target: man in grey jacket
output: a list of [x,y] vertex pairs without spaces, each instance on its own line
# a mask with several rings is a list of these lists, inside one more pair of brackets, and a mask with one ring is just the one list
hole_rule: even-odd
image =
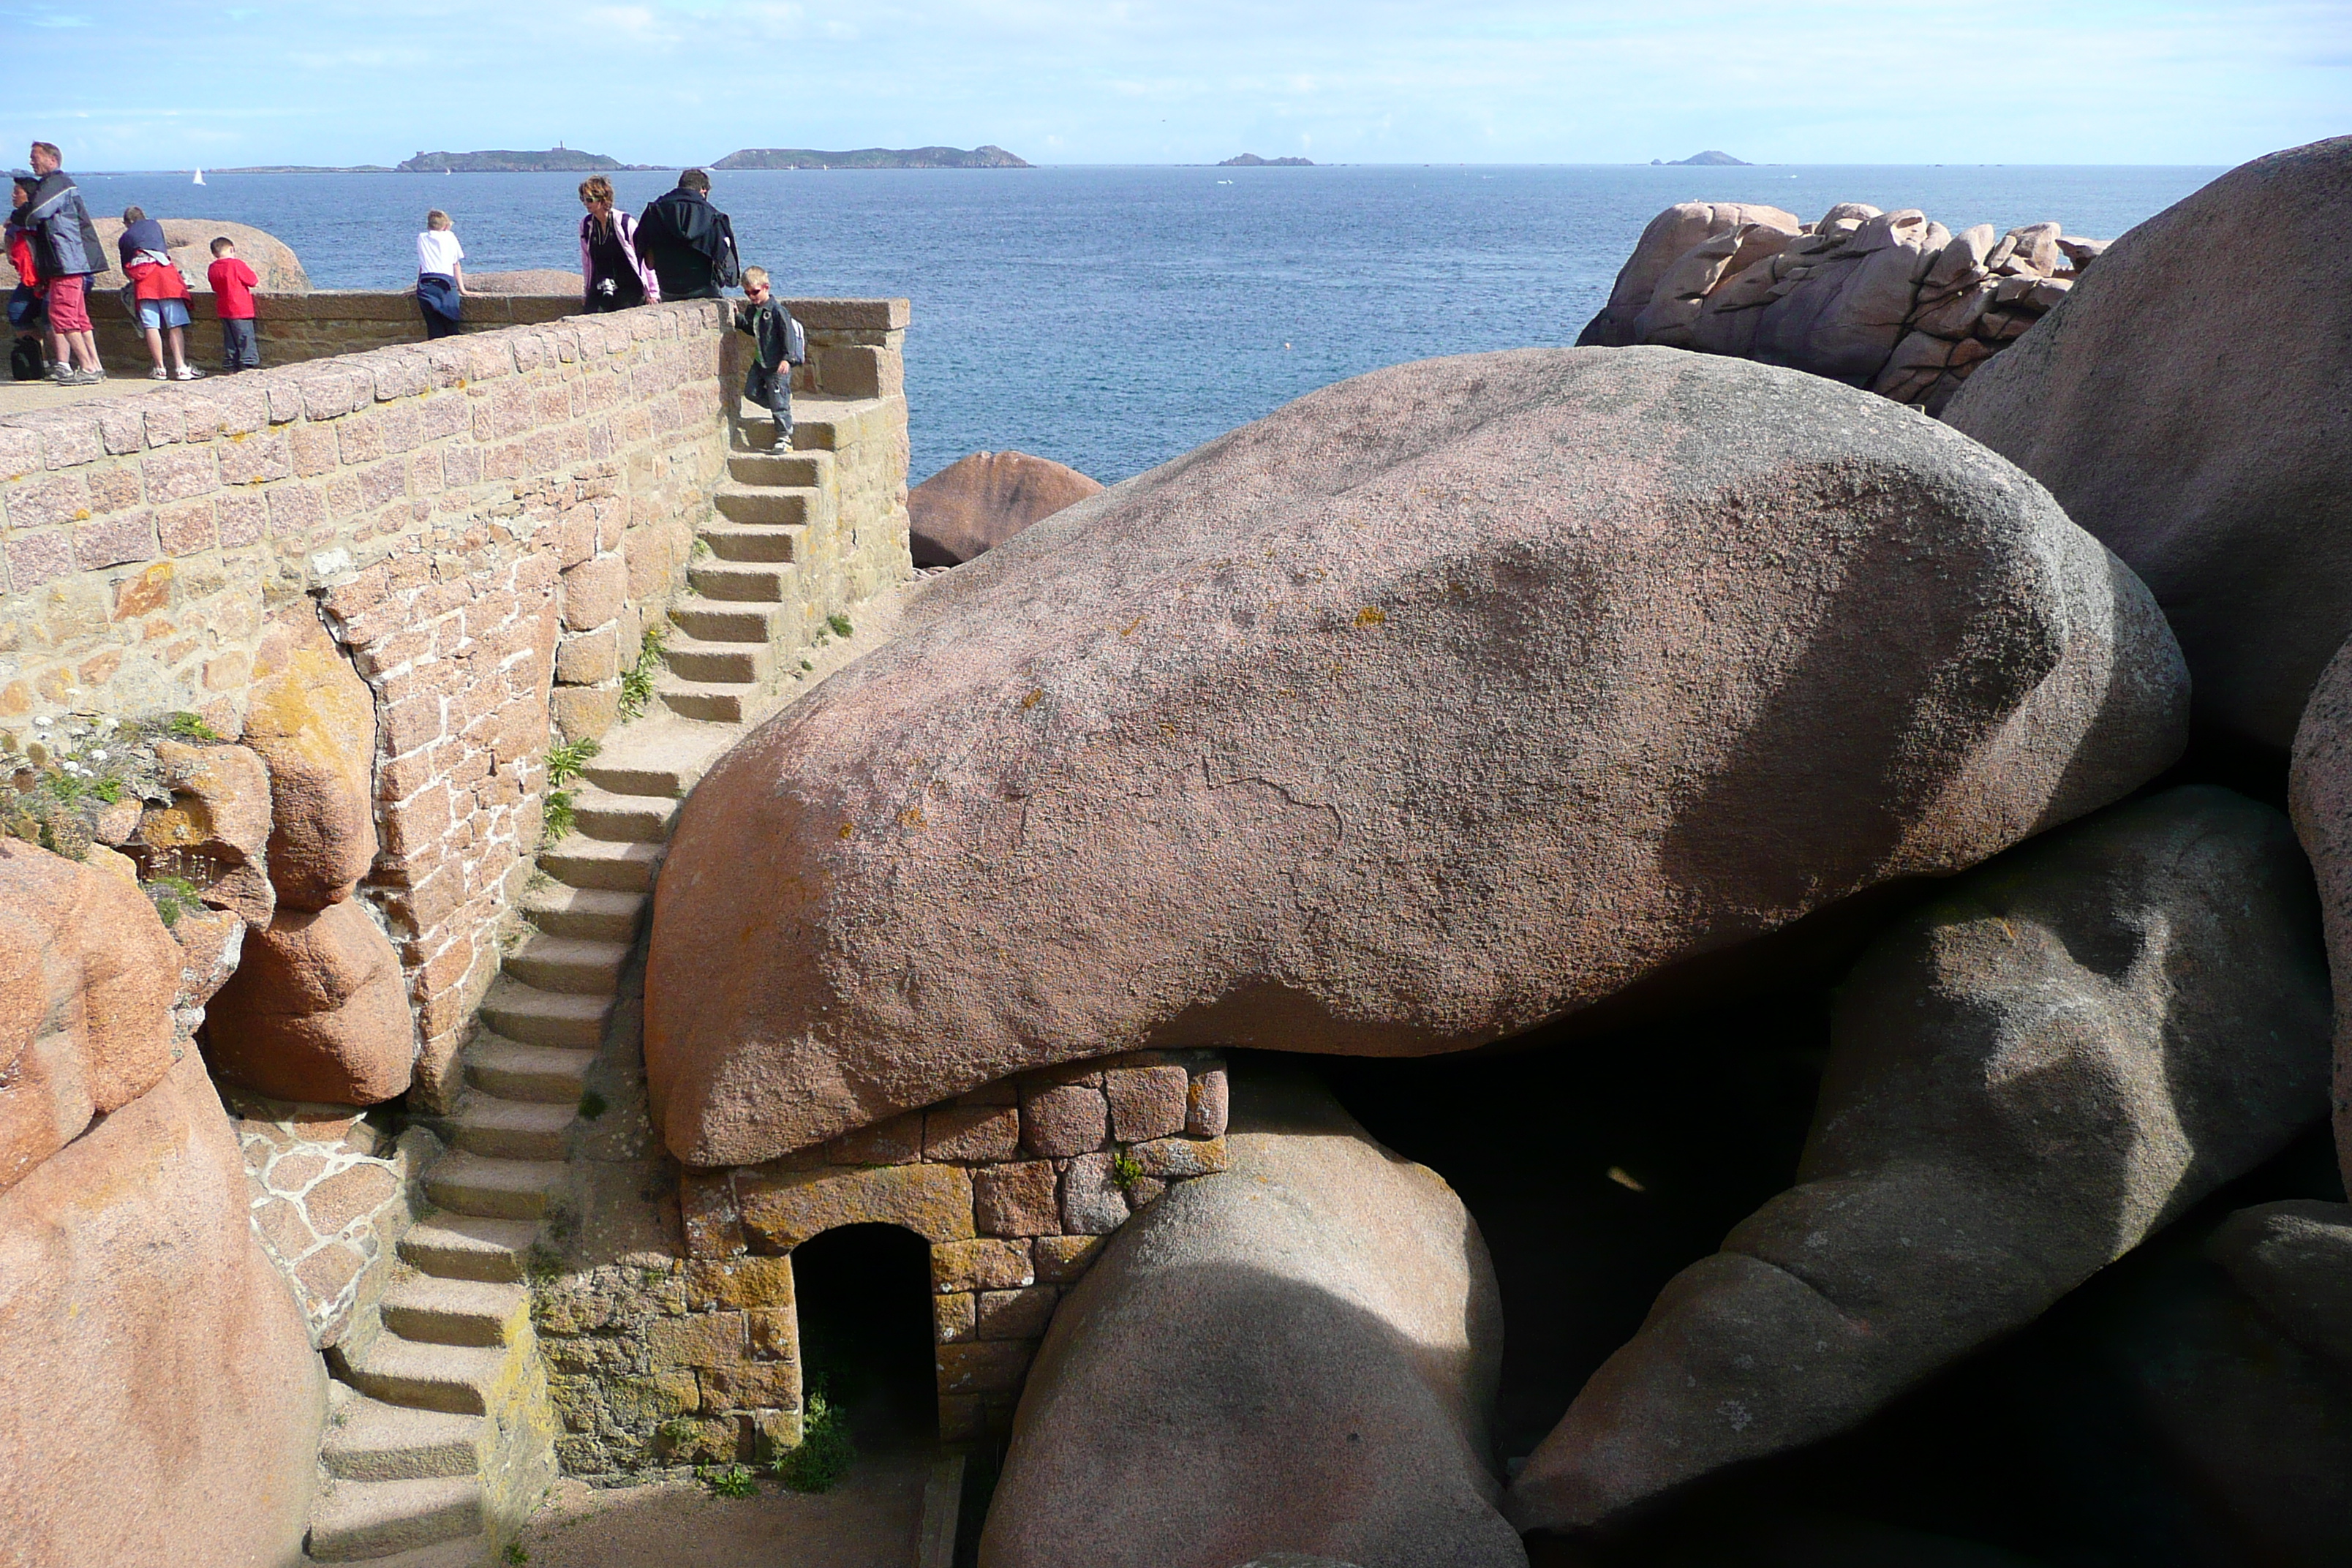
[[100,238],[73,179],[61,170],[61,153],[56,144],[37,141],[30,145],[30,158],[37,183],[26,209],[26,226],[31,230],[37,261],[48,286],[47,303],[53,338],[52,378],[61,384],[93,384],[105,379],[96,351],[93,326],[87,309],[89,279],[105,267]]

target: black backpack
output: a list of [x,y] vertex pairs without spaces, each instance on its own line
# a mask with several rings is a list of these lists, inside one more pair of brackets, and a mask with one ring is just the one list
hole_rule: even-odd
[[43,378],[45,372],[43,355],[37,339],[27,336],[16,338],[11,353],[10,367],[13,379],[19,381],[37,381]]

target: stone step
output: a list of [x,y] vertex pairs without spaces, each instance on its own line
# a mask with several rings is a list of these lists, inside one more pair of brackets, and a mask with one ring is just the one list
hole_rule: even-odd
[[[366,1568],[482,1568],[488,1544],[478,1535],[469,1534],[432,1545],[395,1552],[391,1555],[365,1559]],[[318,1561],[306,1555],[302,1561],[307,1563]]]
[[[820,405],[804,398],[796,398],[792,445],[796,451],[818,450],[834,451],[840,446],[840,424]],[[770,450],[775,434],[774,419],[765,408],[744,402],[736,428],[738,449],[763,453]]]
[[316,1563],[341,1563],[376,1560],[413,1549],[480,1535],[484,1525],[483,1500],[478,1477],[337,1482],[313,1505],[308,1552]]
[[735,523],[715,521],[700,526],[697,536],[708,544],[712,556],[722,562],[740,563],[789,563],[801,559],[805,525],[796,523],[785,524],[757,521]]
[[[674,797],[619,794],[587,784],[572,789],[575,828],[583,837],[609,841],[658,843],[666,838],[677,805]],[[675,657],[665,648],[666,660],[676,669]]]
[[467,1055],[467,1079],[471,1084],[503,1100],[575,1107],[583,1089],[585,1076],[598,1055],[594,1050],[530,1046],[486,1033],[477,1037]]
[[743,563],[713,561],[696,563],[688,568],[688,581],[696,592],[707,598],[733,603],[782,604],[789,596],[788,590],[795,570],[790,565]]
[[[712,491],[717,516],[737,525],[782,525],[804,526],[820,520],[824,497],[820,489],[804,486],[748,486],[722,483]],[[710,537],[707,526],[702,536]]]
[[593,839],[574,832],[538,856],[538,868],[558,881],[577,888],[638,893],[649,892],[661,855],[660,847],[652,844]]
[[656,678],[655,690],[668,709],[685,718],[716,723],[740,723],[761,693],[756,684],[688,681],[671,674]]
[[683,680],[706,683],[765,684],[773,677],[777,655],[764,642],[758,644],[725,641],[711,642],[690,638],[672,638],[663,648],[663,658],[670,672]]
[[670,611],[671,622],[690,637],[705,644],[742,644],[763,645],[772,642],[785,616],[781,609],[738,603],[725,603],[688,598]]
[[456,1148],[488,1157],[515,1160],[563,1160],[568,1152],[568,1135],[577,1102],[576,1095],[568,1102],[507,1099],[479,1091],[467,1097],[450,1124]]
[[337,1384],[345,1394],[321,1439],[320,1460],[330,1477],[343,1480],[372,1481],[466,1478],[478,1474],[479,1444],[488,1428],[485,1418],[385,1404]]
[[815,450],[779,455],[763,452],[735,452],[729,457],[729,477],[740,485],[761,487],[802,487],[828,489],[835,481],[835,458],[832,452]]
[[459,1150],[444,1154],[425,1174],[425,1192],[434,1204],[452,1213],[516,1220],[537,1220],[546,1212],[551,1190],[561,1184],[567,1167],[562,1163],[483,1157]]
[[539,930],[551,936],[633,942],[636,935],[646,898],[642,893],[573,887],[551,881],[524,894],[520,903],[523,912]]
[[487,1411],[490,1390],[504,1372],[509,1352],[506,1347],[473,1347],[415,1342],[387,1331],[348,1364],[349,1381],[365,1394],[385,1403],[457,1415],[481,1415]]
[[474,1347],[495,1347],[513,1342],[529,1321],[529,1292],[524,1285],[425,1278],[406,1280],[389,1290],[381,1302],[384,1328],[413,1342]]
[[613,996],[547,991],[520,983],[502,974],[493,981],[480,1005],[480,1016],[498,1034],[524,1044],[589,1049],[602,1045],[604,1027],[613,1007]]
[[526,1275],[528,1256],[538,1237],[536,1221],[504,1219],[461,1213],[438,1215],[415,1225],[403,1236],[396,1248],[402,1260],[425,1273],[439,1278],[509,1283],[522,1280]]
[[522,945],[506,955],[502,969],[524,984],[543,991],[579,994],[609,995],[617,990],[620,972],[630,952],[629,943],[572,937],[558,937],[541,932],[529,937]]

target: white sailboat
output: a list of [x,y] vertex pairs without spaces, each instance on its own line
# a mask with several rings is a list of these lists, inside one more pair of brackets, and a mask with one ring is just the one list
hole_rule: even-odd
[[194,170],[193,184],[196,185],[204,185],[205,183],[203,172],[200,167]]

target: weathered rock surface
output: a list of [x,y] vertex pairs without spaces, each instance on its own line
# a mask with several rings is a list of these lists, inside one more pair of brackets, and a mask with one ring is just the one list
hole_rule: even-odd
[[269,1568],[299,1562],[324,1409],[325,1376],[294,1300],[250,1231],[247,1179],[225,1113],[194,1052],[153,1086],[0,1195],[0,1548],[23,1564],[184,1564],[193,1568]]
[[2335,997],[2333,1120],[2339,1166],[2352,1188],[2352,643],[2347,643],[2322,671],[2295,731],[2289,778],[2290,810],[2298,837],[2311,863],[2318,886]]
[[1234,1075],[1234,1170],[1178,1187],[1129,1223],[1059,1309],[1028,1379],[980,1552],[985,1568],[1057,1568],[1075,1563],[1162,1568],[1225,1568],[1276,1551],[1402,1568],[1525,1565],[1518,1536],[1496,1511],[1486,1436],[1503,1329],[1491,1268],[1474,1220],[1441,1178],[1374,1143],[1321,1088],[1302,1077]]
[[272,817],[267,854],[268,875],[282,906],[314,911],[349,897],[379,849],[372,792],[376,726],[373,695],[306,605],[272,624],[257,649],[242,742],[263,760],[269,774]]
[[[238,257],[256,273],[262,293],[298,293],[310,291],[310,285],[296,254],[282,241],[260,228],[221,220],[160,217],[169,253],[197,290],[208,290],[208,269],[214,259],[209,247],[214,237],[227,237],[235,242]],[[126,280],[120,268],[116,245],[123,227],[119,216],[94,216],[107,270],[92,278],[92,292],[119,290]],[[86,199],[92,196],[88,185],[84,187]]]
[[[2076,521],[2109,545],[2146,580],[2173,624],[2191,668],[2199,722],[2272,746],[2287,746],[2317,675],[2352,631],[2352,294],[2342,286],[2346,255],[2352,252],[2352,135],[2273,154],[2237,168],[2120,237],[2043,327],[1976,376],[1945,413],[1950,424],[2010,458],[2043,482]],[[2250,244],[2259,247],[2260,266],[2241,264]]]
[[283,910],[267,929],[247,938],[240,967],[211,1004],[206,1056],[221,1076],[276,1099],[351,1105],[374,1104],[396,1096],[408,1088],[416,1045],[396,952],[358,900],[347,900],[320,911]]
[[1636,1336],[1597,1373],[1514,1483],[1512,1516],[1526,1528],[1589,1527],[1722,1466],[1786,1450],[1846,1428],[1956,1356],[2027,1321],[2196,1199],[2275,1153],[2324,1110],[2327,994],[2306,868],[2281,814],[2230,792],[2199,785],[2102,814],[1978,871],[1873,947],[1838,994],[1830,1064],[1797,1184],[1734,1229],[1722,1250],[1671,1280]]
[[1016,451],[971,453],[908,491],[910,546],[916,566],[952,566],[974,558],[1033,524],[1104,489],[1099,482],[1060,463]]
[[84,1131],[94,1115],[115,1111],[154,1086],[173,1063],[171,1010],[181,973],[181,952],[134,882],[56,856],[14,837],[0,837],[0,1192],[19,1182]]
[[557,268],[536,268],[468,274],[465,281],[468,291],[494,295],[558,295],[583,296],[585,287],[583,279],[577,271]]
[[145,878],[183,879],[194,887],[205,906],[236,913],[257,931],[268,924],[277,899],[267,869],[267,848],[272,826],[272,801],[268,772],[257,753],[240,745],[197,745],[167,740],[154,742],[154,757],[172,797],[172,805],[147,809],[129,849]]
[[2272,1323],[2309,1352],[2323,1358],[2341,1374],[2352,1374],[2352,1205],[2312,1200],[2287,1200],[2239,1211],[2216,1229],[2206,1248]]
[[2026,226],[1998,238],[1987,225],[1954,236],[1915,208],[1888,214],[1864,204],[1841,203],[1806,226],[1775,209],[1683,203],[1654,218],[1622,272],[1610,303],[1586,328],[1580,344],[1673,346],[1780,364],[1847,382],[1933,413],[1945,405],[1974,369],[2065,297],[2082,268],[2105,249],[2105,242],[2061,237],[2054,222]]
[[1329,388],[1073,509],[942,579],[912,605],[900,635],[735,747],[687,801],[657,891],[647,992],[648,1080],[669,1148],[692,1164],[751,1163],[1037,1066],[1157,1046],[1264,1045],[1344,1054],[1416,1055],[1472,1047],[1591,1004],[1682,958],[1734,945],[1876,882],[1953,871],[2118,796],[2179,754],[2186,703],[2177,651],[2144,589],[2019,473],[1937,424],[1814,376],[1645,348],[1523,351],[1402,365]]
[[1623,347],[1642,341],[1636,321],[1661,294],[1661,287],[1673,268],[1694,247],[1719,240],[1750,226],[1793,237],[1804,227],[1794,215],[1769,205],[1731,203],[1682,203],[1667,208],[1649,222],[1612,287],[1609,302],[1579,336],[1578,346]]

